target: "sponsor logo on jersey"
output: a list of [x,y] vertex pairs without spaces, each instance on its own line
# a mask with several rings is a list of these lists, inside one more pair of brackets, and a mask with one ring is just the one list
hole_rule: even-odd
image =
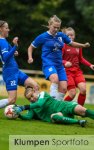
[[71,49],[67,49],[67,51],[71,51]]

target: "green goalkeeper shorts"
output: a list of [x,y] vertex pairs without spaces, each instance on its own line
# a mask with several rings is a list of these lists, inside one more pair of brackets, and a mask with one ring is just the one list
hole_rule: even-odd
[[76,102],[74,102],[62,101],[62,105],[61,103],[62,107],[61,105],[62,109],[60,111],[64,116],[69,117],[73,116],[75,114],[74,111],[75,107],[79,104]]

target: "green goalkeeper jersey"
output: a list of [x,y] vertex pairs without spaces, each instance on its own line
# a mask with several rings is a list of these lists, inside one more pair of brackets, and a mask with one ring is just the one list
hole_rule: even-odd
[[26,115],[25,114],[25,118],[28,118],[26,119],[30,118],[31,115],[33,119],[34,117],[33,118],[34,114],[39,119],[47,122],[51,122],[51,114],[55,113],[60,112],[65,116],[73,115],[74,113],[74,108],[75,108],[77,104],[78,103],[74,102],[60,101],[53,98],[47,93],[45,92],[41,92],[39,95],[38,100],[36,102],[32,103],[30,103],[30,109]]

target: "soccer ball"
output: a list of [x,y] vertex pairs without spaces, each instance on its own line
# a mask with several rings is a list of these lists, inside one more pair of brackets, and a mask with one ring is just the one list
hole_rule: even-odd
[[4,113],[5,117],[7,117],[9,119],[16,119],[18,116],[14,111],[13,107],[16,105],[9,105],[5,107]]

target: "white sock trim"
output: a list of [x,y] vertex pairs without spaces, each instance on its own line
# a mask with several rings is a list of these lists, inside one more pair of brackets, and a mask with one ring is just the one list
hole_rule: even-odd
[[50,94],[51,96],[56,98],[56,96],[58,92],[58,84],[54,83],[52,83],[50,87]]
[[3,99],[1,100],[0,101],[0,108],[3,108],[9,104],[9,103],[8,99]]
[[58,92],[57,99],[60,100],[64,100],[65,93]]

